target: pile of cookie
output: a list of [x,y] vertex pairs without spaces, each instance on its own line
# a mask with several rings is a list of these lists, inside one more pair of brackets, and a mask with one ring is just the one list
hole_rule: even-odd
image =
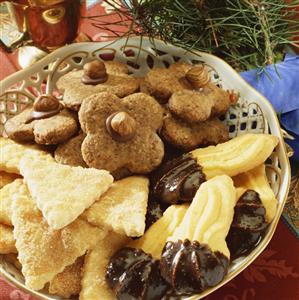
[[[60,78],[56,85],[64,96],[61,101],[52,95],[40,95],[32,105],[6,123],[5,128],[8,138],[0,138],[0,174],[1,178],[0,203],[0,252],[23,273],[27,287],[66,298],[80,294],[80,300],[105,299],[161,299],[172,294],[187,294],[198,293],[219,283],[227,273],[231,258],[246,254],[257,244],[275,215],[277,202],[267,180],[264,163],[279,142],[277,137],[265,134],[247,134],[228,140],[228,130],[219,119],[238,99],[238,94],[223,90],[211,82],[207,69],[203,66],[193,66],[179,61],[166,69],[153,69],[143,78],[133,78],[125,65],[114,61],[104,63],[97,60],[85,64],[83,70],[75,70]],[[168,159],[168,145],[178,149],[175,159]]]
[[55,159],[61,163],[86,167],[91,167],[108,170],[118,177],[124,174],[146,174],[154,170],[161,162],[164,156],[164,142],[184,151],[189,151],[199,146],[213,145],[229,140],[228,128],[217,118],[226,112],[231,104],[235,104],[238,99],[237,94],[223,90],[211,82],[208,69],[202,65],[195,67],[186,63],[178,62],[172,65],[167,69],[157,68],[153,69],[143,78],[135,78],[130,75],[126,65],[112,61],[103,63],[97,60],[85,64],[83,70],[70,72],[58,80],[57,86],[63,94],[63,101],[59,101],[52,95],[41,95],[32,106],[8,121],[5,125],[6,132],[10,138],[18,142],[32,142],[45,145],[58,145],[55,154]]

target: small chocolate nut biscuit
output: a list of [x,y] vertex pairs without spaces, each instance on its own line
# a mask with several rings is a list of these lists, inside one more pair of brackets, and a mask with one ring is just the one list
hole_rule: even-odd
[[227,128],[220,120],[216,118],[207,120],[207,121],[196,123],[191,125],[180,120],[170,115],[164,118],[163,129],[162,127],[161,134],[162,138],[170,144],[176,147],[185,151],[189,151],[194,149],[200,146],[204,146],[213,145],[227,141],[229,138],[229,133]]
[[150,95],[154,96],[160,103],[166,103],[173,93],[185,89],[192,89],[191,85],[185,79],[180,72],[177,73],[169,69],[161,68],[156,68],[149,71],[145,77],[145,82],[146,88]]
[[146,86],[145,79],[144,77],[136,77],[137,80],[138,78],[139,84],[139,91],[142,93],[149,94],[149,91],[148,91]]
[[209,119],[212,110],[213,102],[207,97],[201,93],[193,91],[187,90],[183,90],[173,94],[169,100],[168,107],[172,114],[191,124]]
[[145,78],[145,85],[147,90],[149,94],[153,96],[161,103],[166,103],[173,93],[183,90],[190,90],[195,89],[186,78],[186,73],[194,67],[192,65],[184,62],[176,62],[167,69],[161,68],[156,68],[149,71]]
[[[225,114],[231,105],[234,105],[237,101],[239,96],[235,93],[226,91],[220,88],[212,83],[209,82],[204,84],[204,85],[201,89],[196,91],[182,90],[173,94],[168,103],[168,107],[171,112],[177,117],[183,120],[188,123],[194,123],[207,120],[212,116],[219,116]],[[202,82],[206,82],[204,78],[199,78],[200,80],[196,83],[202,84]]]
[[116,74],[120,75],[125,74],[125,75],[129,74],[129,70],[127,65],[126,64],[115,61],[105,61],[105,63],[106,69],[108,74]]
[[[176,62],[167,69],[159,68],[151,70],[145,77],[145,83],[148,93],[153,96],[161,103],[168,103],[169,98],[175,93],[193,90],[203,96],[200,98],[207,97],[212,106],[211,114],[214,116],[218,116],[226,112],[230,105],[235,104],[235,97],[232,97],[229,92],[225,91],[218,87],[210,81],[210,75],[206,66],[200,64],[198,65],[192,65],[182,62]],[[183,107],[177,108],[172,102],[170,108],[174,114],[187,122],[202,121],[204,120],[202,113],[203,108],[196,110],[200,114],[196,116],[194,111],[192,116],[189,118],[185,112],[185,110],[181,117],[180,111]],[[203,107],[200,100],[200,102],[196,104]],[[177,100],[175,104],[179,104]],[[204,115],[208,115],[206,111]]]
[[18,142],[30,142],[34,141],[34,127],[35,121],[29,122],[31,123],[26,123],[26,122],[29,118],[33,109],[31,108],[27,108],[17,115],[7,121],[4,126],[5,127],[5,131],[7,135],[9,138]]
[[190,64],[185,62],[179,61],[169,66],[169,70],[177,74],[178,77],[184,77],[189,70],[194,66]]
[[56,150],[54,154],[54,156],[55,160],[59,163],[68,165],[73,166],[78,166],[87,167],[87,166],[83,159],[81,151],[81,146],[83,141],[85,137],[85,134],[81,133],[80,134],[72,138],[64,143],[59,145]]
[[[64,93],[63,101],[65,106],[73,110],[78,111],[83,100],[94,94],[108,91],[122,98],[137,91],[139,87],[139,83],[137,79],[127,74],[128,72],[127,66],[116,62],[108,62],[103,63],[99,61],[93,61],[85,66],[85,70],[80,70],[72,71],[63,76],[58,80],[57,85],[58,89]],[[100,63],[105,67],[99,68]]]
[[39,144],[49,145],[52,144],[58,144],[65,141],[75,134],[78,130],[77,118],[75,114],[62,107],[57,100],[58,106],[53,105],[54,98],[51,95],[48,102],[49,106],[47,108],[46,95],[42,95],[37,98],[33,106],[26,109],[22,112],[9,120],[5,123],[5,130],[9,138],[10,138],[18,142],[32,142],[34,141]]
[[200,94],[203,96],[208,98],[212,105],[212,109],[211,114],[213,116],[218,116],[222,115],[227,112],[227,111],[231,105],[235,104],[235,103],[231,97],[231,93],[227,91],[226,91],[212,83],[208,83],[208,84],[204,86],[200,92]]
[[104,92],[103,93],[95,94],[84,100],[79,112],[79,120],[83,131],[87,135],[82,144],[81,149],[83,158],[89,167],[107,170],[114,173],[122,169],[127,169],[131,172],[141,174],[149,173],[159,165],[164,155],[164,147],[163,143],[156,132],[162,125],[163,119],[163,109],[151,96],[141,93],[136,93],[121,99],[112,93]]

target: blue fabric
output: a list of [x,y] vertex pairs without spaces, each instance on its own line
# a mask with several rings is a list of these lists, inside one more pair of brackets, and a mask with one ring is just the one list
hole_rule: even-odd
[[[292,133],[295,134],[299,135],[299,109],[281,115],[281,121],[285,128],[286,129]],[[298,84],[299,86],[299,81]]]
[[265,72],[260,73],[257,69],[248,71],[241,73],[241,76],[257,90],[267,98],[272,104],[278,114],[279,114],[282,126],[295,137],[295,141],[286,141],[295,151],[294,159],[299,162],[299,55],[288,54],[283,62],[273,65],[267,66]]

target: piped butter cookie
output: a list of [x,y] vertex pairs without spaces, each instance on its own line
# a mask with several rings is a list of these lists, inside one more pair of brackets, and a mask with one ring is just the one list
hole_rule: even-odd
[[172,287],[177,292],[187,294],[201,292],[206,289],[216,285],[222,281],[228,270],[230,255],[225,239],[232,223],[236,201],[236,193],[232,179],[225,175],[221,175],[214,178],[202,184],[195,196],[183,219],[172,235],[168,239],[162,252],[160,264],[162,276]]
[[[250,171],[251,176],[257,177],[256,182],[249,181],[248,176],[243,175],[234,177],[235,183],[242,190],[250,188],[256,190],[261,193],[262,199],[269,199],[271,204],[274,202],[269,192],[261,191],[261,187],[265,187],[263,169],[259,175],[253,169],[261,165],[270,155],[279,142],[278,137],[267,134],[248,134],[241,135],[226,142],[213,146],[197,149],[168,161],[164,162],[156,171],[152,181],[153,191],[155,198],[167,204],[173,204],[185,202],[191,202],[197,190],[201,184],[207,180],[219,175],[234,176]],[[264,206],[268,207],[266,201]]]

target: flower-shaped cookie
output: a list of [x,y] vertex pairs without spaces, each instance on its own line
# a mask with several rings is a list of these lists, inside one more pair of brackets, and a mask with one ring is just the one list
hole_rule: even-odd
[[40,95],[35,101],[33,106],[26,109],[22,112],[9,120],[5,123],[5,130],[9,138],[10,138],[18,142],[32,142],[34,141],[39,144],[43,144],[47,145],[52,144],[58,144],[67,140],[75,134],[78,130],[77,118],[74,113],[64,108],[54,96],[48,95]]
[[222,89],[210,81],[210,76],[206,67],[202,65],[197,65],[193,66],[186,63],[179,62],[172,65],[167,69],[153,69],[146,75],[144,84],[149,94],[153,95],[161,103],[168,103],[169,110],[176,116],[189,123],[204,121],[208,119],[212,116],[217,116],[221,115],[227,111],[230,105],[234,104],[238,99],[237,95]]
[[188,70],[192,68],[192,66],[188,64],[184,63],[176,63],[172,65],[167,69],[163,68],[155,68],[150,70],[145,77],[145,82],[144,84],[149,94],[153,96],[161,103],[166,103],[173,93],[183,90],[191,90],[193,89],[189,82],[186,80],[185,75]]
[[135,92],[139,89],[139,81],[135,78],[129,75],[127,66],[118,62],[104,62],[97,60],[84,64],[83,70],[72,71],[63,76],[57,81],[57,88],[65,94],[63,100],[67,108],[78,111],[83,100],[92,94],[109,91],[109,92],[113,93],[119,97],[124,97]]
[[105,169],[113,173],[121,170],[126,169],[133,173],[145,174],[150,172],[160,164],[164,155],[164,147],[163,143],[156,132],[162,125],[163,117],[163,109],[151,96],[141,93],[132,94],[122,99],[111,93],[103,92],[104,93],[95,94],[84,100],[79,112],[79,119],[82,129],[86,135],[81,147],[82,155],[84,160],[88,166],[100,169]]
[[208,120],[201,122],[192,124],[185,122],[178,118],[175,118],[173,115],[169,114],[164,118],[163,126],[160,133],[163,140],[167,142],[177,148],[185,151],[189,151],[201,146],[215,145],[227,141],[229,138],[229,132],[227,127],[219,119],[215,118],[211,118]]

